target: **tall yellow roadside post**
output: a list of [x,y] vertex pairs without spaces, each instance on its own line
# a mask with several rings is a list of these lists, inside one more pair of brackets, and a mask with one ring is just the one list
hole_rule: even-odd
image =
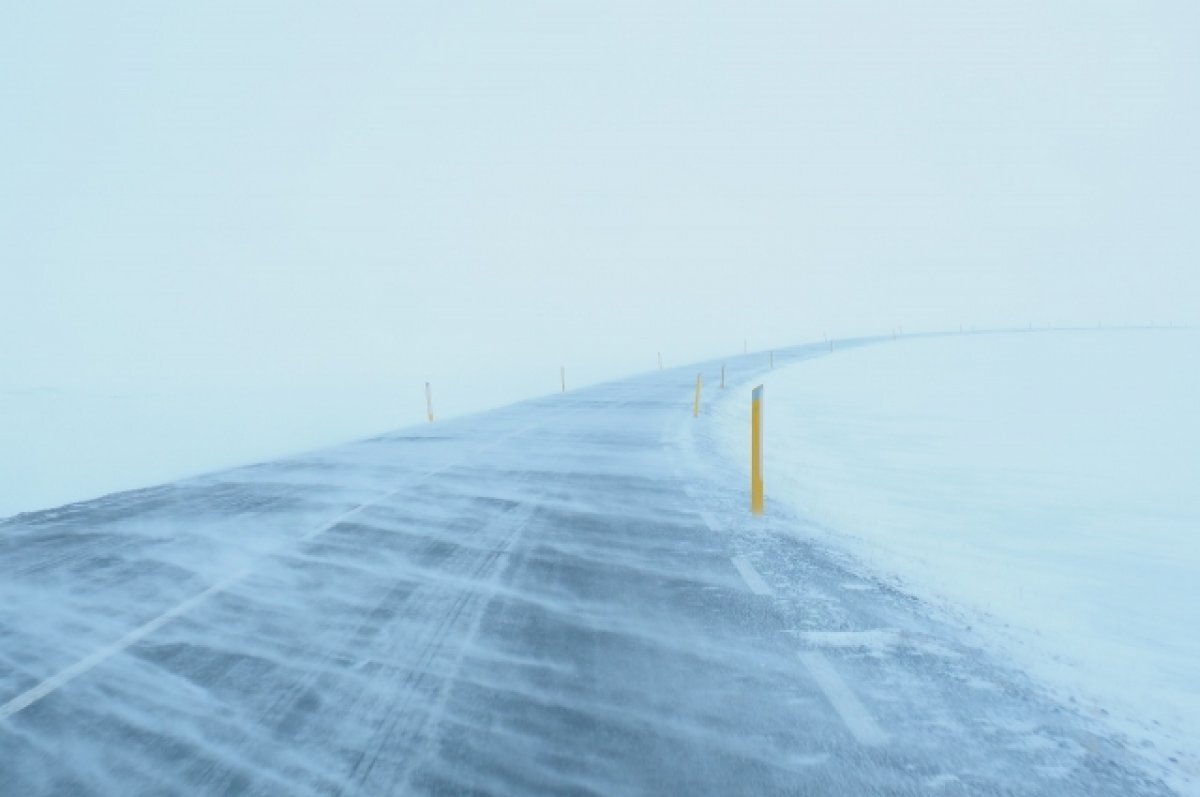
[[698,374],[696,379],[694,400],[693,409],[693,417],[698,417],[699,415],[701,391],[702,387],[702,374]]
[[752,397],[751,430],[751,509],[753,514],[760,515],[764,513],[763,457],[763,385],[753,388]]
[[434,414],[432,408],[431,386],[429,382],[425,383],[427,403],[427,416],[430,423],[434,422]]

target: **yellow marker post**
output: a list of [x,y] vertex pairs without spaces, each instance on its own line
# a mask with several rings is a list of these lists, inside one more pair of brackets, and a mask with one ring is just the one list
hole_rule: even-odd
[[699,417],[700,402],[702,386],[702,374],[698,374],[696,379],[694,400],[693,409],[693,417]]
[[763,464],[763,385],[753,388],[752,397],[751,420],[751,512],[756,515],[762,515],[764,511]]
[[431,386],[429,382],[425,383],[427,403],[427,416],[430,423],[434,422],[434,414],[432,408]]

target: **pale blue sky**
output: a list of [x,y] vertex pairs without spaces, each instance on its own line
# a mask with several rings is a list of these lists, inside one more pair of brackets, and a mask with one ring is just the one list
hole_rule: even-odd
[[496,398],[554,390],[560,361],[586,380],[652,367],[659,349],[673,362],[816,337],[968,323],[1195,321],[1200,284],[1200,47],[1200,6],[1191,2],[880,2],[363,3],[10,3],[0,27],[0,274],[0,373],[9,385],[267,384],[375,378],[508,380]]

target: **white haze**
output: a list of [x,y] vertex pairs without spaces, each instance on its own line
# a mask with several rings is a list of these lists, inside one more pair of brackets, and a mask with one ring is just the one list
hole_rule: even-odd
[[[281,394],[313,408],[310,425],[287,446],[263,445],[257,457],[327,442],[355,416],[366,431],[424,420],[424,381],[434,382],[440,413],[456,414],[558,389],[561,364],[573,386],[654,367],[658,351],[671,363],[837,335],[977,324],[1194,322],[1200,240],[1194,218],[1200,191],[1198,9],[1194,3],[879,2],[830,3],[36,3],[6,8],[0,40],[0,391],[67,391],[78,408],[98,405],[106,394],[159,395],[204,435],[212,408],[245,398],[244,415],[270,416]],[[95,409],[53,411],[34,401],[39,423],[16,428],[29,409],[0,416],[0,441],[91,425]],[[197,455],[157,477],[236,463]],[[70,482],[65,461],[48,464],[37,479]],[[12,443],[0,457],[27,472]],[[102,441],[92,437],[88,456],[103,462]],[[321,403],[329,391],[356,398]]]

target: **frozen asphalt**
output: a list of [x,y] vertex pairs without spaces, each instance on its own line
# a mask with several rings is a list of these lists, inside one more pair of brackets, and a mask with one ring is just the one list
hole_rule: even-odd
[[[314,453],[0,521],[0,794],[503,794],[1132,795],[1165,793],[1094,720],[1048,699],[1034,683],[974,648],[970,630],[948,624],[804,536],[805,520],[769,503],[767,518],[750,518],[739,471],[718,457],[705,420],[690,417],[695,368],[681,367]],[[748,384],[768,363],[763,355],[729,359],[725,400],[748,400]],[[775,353],[775,367],[823,352],[816,346]],[[705,399],[714,399],[720,363],[707,363]]]

